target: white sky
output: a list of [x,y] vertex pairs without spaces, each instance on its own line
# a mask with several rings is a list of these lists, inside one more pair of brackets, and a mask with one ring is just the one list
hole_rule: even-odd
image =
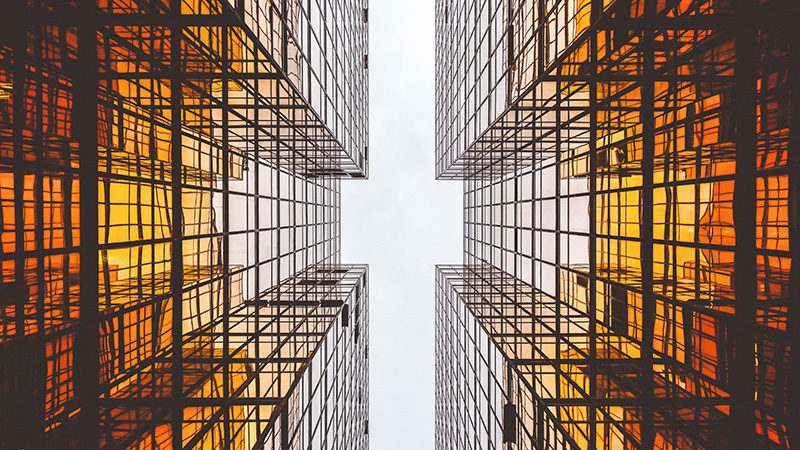
[[435,264],[452,264],[461,262],[462,240],[462,183],[453,181],[434,181],[434,2],[430,0],[372,0],[369,11],[370,45],[369,59],[370,81],[370,180],[342,182],[342,263],[369,263],[370,270],[370,447],[382,450],[434,449],[434,348]]

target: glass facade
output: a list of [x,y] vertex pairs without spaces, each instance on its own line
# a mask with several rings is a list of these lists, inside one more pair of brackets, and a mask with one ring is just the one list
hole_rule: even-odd
[[790,131],[797,74],[792,63],[799,38],[786,17],[797,13],[797,4],[782,1],[682,0],[438,0],[437,5],[437,178],[464,180],[464,267],[439,267],[437,301],[437,444],[454,448],[788,448],[797,443],[798,391],[790,380],[797,376],[798,312],[793,300],[800,279],[793,261],[798,253],[796,137]]
[[91,448],[142,449],[363,449],[368,447],[368,269],[340,262],[340,179],[367,178],[367,3],[357,0],[263,2],[246,0],[34,0],[2,2],[0,36],[0,381],[0,404],[16,406],[0,408],[0,449]]

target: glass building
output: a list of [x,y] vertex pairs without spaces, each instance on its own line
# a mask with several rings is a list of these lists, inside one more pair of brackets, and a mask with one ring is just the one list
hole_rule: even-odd
[[789,448],[800,445],[798,378],[799,314],[798,233],[798,139],[789,126],[798,109],[792,101],[799,79],[796,64],[798,2],[776,0],[436,0],[436,172],[439,179],[464,181],[464,265],[437,268],[436,335],[436,446],[441,449],[661,449]]
[[367,0],[282,1],[232,0],[13,0],[0,3],[0,394],[0,449],[368,449],[368,267],[340,262],[340,179],[367,178]]

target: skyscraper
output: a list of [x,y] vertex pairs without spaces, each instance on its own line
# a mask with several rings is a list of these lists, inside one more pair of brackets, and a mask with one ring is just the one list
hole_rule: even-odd
[[734,0],[437,0],[436,13],[437,46],[436,169],[438,179],[464,180],[464,265],[437,268],[436,369],[437,449],[511,448],[548,449],[790,448],[798,445],[797,347],[800,342],[794,292],[798,292],[797,243],[798,150],[789,126],[797,111],[791,100],[799,79],[793,64],[799,37],[788,17],[798,17],[797,2]]
[[340,262],[340,179],[367,177],[367,1],[335,0],[320,2],[234,0],[14,0],[0,4],[0,395],[0,448],[231,449],[368,449],[368,268]]

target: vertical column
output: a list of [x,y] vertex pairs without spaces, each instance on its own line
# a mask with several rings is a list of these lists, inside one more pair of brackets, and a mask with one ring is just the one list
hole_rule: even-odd
[[733,366],[731,372],[731,397],[732,441],[742,448],[756,448],[755,431],[755,355],[754,350],[756,327],[757,276],[756,249],[756,161],[757,144],[756,129],[757,83],[759,57],[758,34],[758,0],[734,0],[734,12],[736,55],[732,117],[735,130],[735,147],[736,175],[734,191],[733,209],[735,236],[734,277],[735,306],[733,336],[734,347]]
[[79,324],[76,328],[74,370],[75,389],[81,409],[80,418],[80,446],[88,450],[99,447],[99,320],[98,289],[98,170],[97,110],[98,88],[97,63],[97,13],[94,0],[79,0],[75,18],[77,22],[78,58],[74,80],[73,131],[79,146],[80,182],[80,276]]
[[182,429],[183,423],[183,368],[182,329],[183,313],[182,296],[184,272],[183,257],[182,174],[182,93],[181,50],[182,33],[181,0],[171,0],[168,16],[170,23],[170,106],[171,146],[171,201],[172,205],[171,218],[172,225],[171,236],[171,263],[170,286],[172,298],[172,406],[172,449],[182,449],[183,437]]
[[[255,354],[247,356],[253,357],[258,361],[261,357],[261,345],[259,345],[262,340],[261,309],[259,300],[261,291],[261,269],[262,265],[261,254],[261,198],[262,194],[260,184],[262,170],[266,167],[259,159],[260,144],[259,139],[259,114],[260,108],[256,107],[252,110],[253,119],[252,124],[252,142],[248,142],[246,146],[251,146],[252,151],[245,154],[244,163],[252,166],[254,193],[253,221],[255,229],[253,234],[254,244],[253,270],[250,271],[254,279],[254,289],[252,293],[247,293],[248,286],[244,285],[245,293],[243,301],[249,300],[249,294],[255,300],[254,315],[252,330],[256,333],[254,346]],[[252,83],[252,94],[253,102],[257,104],[262,101],[260,91],[261,81],[255,78]],[[261,51],[252,51],[251,56],[254,75],[259,72]],[[262,420],[266,422],[269,417],[261,418],[261,412],[262,408],[257,406],[255,410],[255,421],[257,430],[261,430]],[[261,382],[261,376],[256,376],[254,382],[255,395],[261,395],[262,391]],[[248,259],[246,266],[249,268],[251,264]],[[254,365],[260,369],[259,364]]]
[[642,285],[642,324],[640,374],[642,378],[640,403],[641,409],[641,449],[653,448],[655,435],[654,428],[654,416],[653,341],[655,310],[655,297],[653,287],[653,263],[654,251],[653,247],[654,193],[655,119],[655,87],[656,79],[654,50],[656,10],[657,0],[645,0],[643,19],[645,25],[642,32],[642,46],[643,82],[641,88],[641,121],[643,129],[642,140],[642,161],[641,222],[640,227],[641,245],[640,249]]
[[230,374],[231,363],[230,358],[230,241],[230,222],[229,217],[230,195],[229,188],[230,166],[229,127],[229,117],[230,113],[229,98],[230,37],[231,30],[228,25],[223,25],[221,29],[222,35],[222,81],[222,159],[223,215],[222,222],[223,232],[221,249],[222,255],[222,304],[223,308],[222,341],[222,378],[223,396],[221,405],[224,409],[223,418],[223,449],[230,449],[232,441],[231,430],[231,386],[232,380]]
[[[589,265],[588,282],[589,340],[589,397],[593,400],[597,395],[597,316],[595,312],[597,308],[597,282],[596,278],[597,264],[597,207],[597,165],[598,103],[597,80],[595,76],[598,68],[597,57],[597,33],[593,33],[589,38],[589,55],[590,69],[588,74],[590,131],[589,138],[589,209],[591,216],[589,222]],[[596,429],[597,411],[596,407],[589,407],[589,448],[596,448]],[[591,24],[597,23],[603,10],[603,0],[592,0],[591,9]]]

